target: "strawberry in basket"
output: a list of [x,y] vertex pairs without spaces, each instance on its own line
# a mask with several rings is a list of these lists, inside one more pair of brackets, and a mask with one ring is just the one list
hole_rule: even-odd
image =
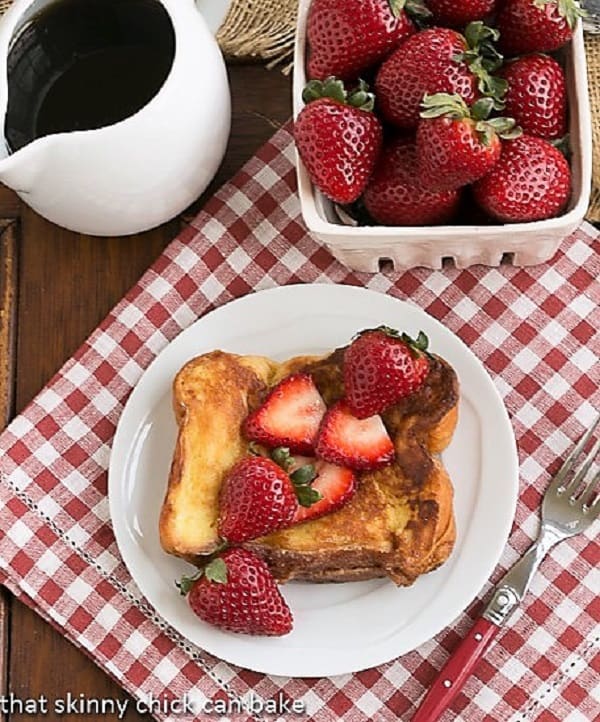
[[368,92],[368,86],[361,81],[356,89],[349,93],[345,90],[343,82],[329,77],[325,82],[314,80],[308,83],[302,97],[307,104],[299,114],[294,126],[294,135],[298,151],[314,184],[333,201],[344,204],[357,200],[362,193],[374,168],[382,142],[382,129],[379,121],[373,112],[374,96]]
[[562,138],[566,132],[567,101],[564,71],[556,60],[547,55],[538,53],[524,56],[506,64],[501,71],[502,77],[508,81],[509,86],[505,99],[507,115],[513,117],[526,133],[539,137],[551,140]]
[[410,15],[422,16],[429,14],[421,0],[313,0],[308,16],[307,35],[310,51],[308,65],[310,78],[324,79],[332,75],[347,80],[355,80],[360,74],[382,60],[407,37],[417,31]]
[[473,185],[474,195],[478,203],[490,216],[505,222],[523,222],[539,220],[556,216],[564,209],[571,195],[571,176],[569,164],[561,152],[547,141],[527,135],[523,135],[519,138],[505,142],[500,160],[496,163],[491,172]]
[[482,95],[491,96],[500,101],[507,88],[506,81],[491,74],[501,66],[502,58],[495,49],[494,43],[499,37],[498,32],[478,21],[469,24],[463,35],[454,30],[446,28],[433,28],[419,32],[408,39],[382,64],[377,74],[375,86],[379,110],[384,119],[402,129],[415,129],[419,121],[420,105],[425,94],[444,93],[457,93],[469,104]]
[[577,21],[584,13],[578,0],[506,0],[500,10],[497,20],[497,24],[501,34],[500,43],[502,51],[508,55],[517,55],[534,52],[548,52],[559,49],[571,39]]
[[484,177],[498,161],[502,152],[501,139],[517,138],[522,132],[513,119],[502,117],[489,118],[494,102],[492,98],[481,98],[469,108],[460,95],[438,94],[426,95],[422,104],[423,109],[417,133],[417,155],[420,180],[424,187],[436,192],[454,190]]

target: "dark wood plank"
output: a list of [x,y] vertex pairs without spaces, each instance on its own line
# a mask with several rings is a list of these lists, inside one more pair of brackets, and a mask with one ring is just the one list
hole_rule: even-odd
[[[23,206],[20,260],[18,329],[16,372],[16,409],[23,408],[73,352],[158,255],[177,231],[181,221],[174,221],[158,229],[129,238],[99,239],[74,234],[54,226]],[[45,696],[52,698],[64,697],[69,691],[97,698],[126,698],[124,692],[84,655],[22,604],[14,601],[12,609],[10,651],[10,690],[21,698]],[[260,66],[236,66],[230,68],[233,102],[233,124],[231,140],[223,163],[212,185],[192,210],[197,210],[205,199],[238,169],[290,114],[290,79]],[[138,715],[130,704],[126,719],[130,721],[151,720],[148,716]],[[11,716],[11,722],[28,722],[32,717],[16,714]],[[69,720],[89,722],[90,717],[69,716]],[[115,717],[93,716],[100,722]]]
[[5,219],[16,219],[20,215],[21,201],[15,192],[5,186],[0,185],[0,218]]
[[[4,427],[8,420],[12,409],[14,384],[13,380],[17,274],[17,240],[18,224],[14,221],[0,221],[0,232],[0,428]],[[5,694],[8,690],[8,681],[10,633],[10,596],[6,590],[0,588],[0,694]],[[6,717],[0,709],[0,722],[5,722]]]

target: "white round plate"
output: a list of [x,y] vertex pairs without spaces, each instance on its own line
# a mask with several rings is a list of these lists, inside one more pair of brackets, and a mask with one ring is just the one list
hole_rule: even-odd
[[[209,313],[180,334],[149,367],[128,400],[117,429],[109,468],[109,497],[111,514],[119,550],[136,584],[161,616],[188,640],[224,660],[265,674],[317,677],[350,673],[384,663],[419,646],[452,622],[476,596],[492,572],[504,548],[514,515],[518,485],[518,461],[512,428],[500,396],[480,362],[458,338],[419,308],[378,293],[353,286],[315,284],[287,286],[248,295]],[[159,543],[158,520],[176,437],[176,427],[171,408],[171,384],[176,373],[192,357],[216,349],[243,354],[261,354],[280,360],[299,354],[318,354],[348,343],[357,331],[384,324],[415,335],[422,329],[429,337],[431,350],[447,359],[457,371],[461,386],[459,421],[453,441],[442,457],[455,487],[457,542],[451,557],[441,568],[418,579],[411,588],[397,588],[388,580],[334,584],[289,583],[281,588],[295,618],[294,632],[282,638],[265,638],[225,633],[198,620],[177,591],[173,582],[192,568],[188,564],[163,552]]]

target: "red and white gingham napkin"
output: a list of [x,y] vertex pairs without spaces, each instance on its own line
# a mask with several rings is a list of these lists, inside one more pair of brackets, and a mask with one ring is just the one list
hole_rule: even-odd
[[[484,363],[508,406],[518,444],[521,464],[520,500],[510,541],[492,582],[520,556],[536,535],[541,494],[560,459],[599,409],[600,236],[589,224],[565,241],[552,263],[529,269],[502,267],[369,275],[349,272],[308,235],[298,214],[291,134],[284,128],[216,195],[47,386],[1,436],[0,531],[0,575],[5,585],[86,652],[136,698],[181,698],[186,692],[195,700],[274,698],[282,690],[288,698],[305,701],[308,718],[321,721],[408,720],[425,689],[479,611],[476,602],[453,625],[418,649],[386,665],[354,675],[320,679],[270,677],[236,668],[191,645],[159,618],[139,592],[120,558],[109,521],[106,472],[115,428],[127,397],[149,363],[182,329],[216,306],[254,290],[298,282],[333,282],[360,285],[415,302],[461,337]],[[599,547],[596,527],[555,548],[536,576],[529,597],[494,644],[444,719],[563,722],[586,722],[600,718],[599,657],[600,642]],[[243,718],[260,719],[248,709]]]

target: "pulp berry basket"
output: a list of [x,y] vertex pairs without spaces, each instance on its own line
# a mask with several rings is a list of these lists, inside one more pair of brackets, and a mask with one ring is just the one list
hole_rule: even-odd
[[[402,227],[344,225],[340,220],[333,204],[314,187],[300,159],[296,153],[299,194],[302,213],[308,229],[323,242],[339,261],[355,271],[375,272],[391,265],[395,269],[423,266],[440,269],[446,259],[451,259],[459,269],[478,263],[497,267],[506,257],[516,266],[533,265],[547,261],[555,254],[562,239],[574,231],[583,220],[589,203],[592,166],[592,134],[586,70],[586,62],[582,28],[580,23],[573,39],[562,51],[568,90],[572,180],[573,184],[570,204],[561,216],[543,221],[511,224],[426,226]],[[305,71],[306,47],[306,23],[310,0],[300,0],[298,25],[296,38],[293,92],[295,118],[303,107],[302,91],[307,79]]]

